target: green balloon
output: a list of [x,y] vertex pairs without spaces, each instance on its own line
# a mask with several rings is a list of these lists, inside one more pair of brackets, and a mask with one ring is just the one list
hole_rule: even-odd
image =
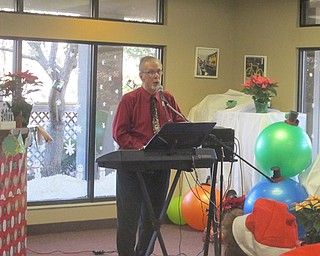
[[167,211],[167,215],[170,221],[177,225],[185,225],[186,223],[182,216],[181,209],[182,200],[183,200],[182,196],[175,196],[177,197],[173,197],[170,202]]
[[277,122],[265,128],[258,136],[255,146],[255,155],[257,164],[261,171],[271,177],[271,167],[279,167],[281,172],[281,176],[286,177],[292,177],[302,172],[310,164],[312,155],[312,148],[310,139],[305,131],[301,127],[288,124],[284,122]]

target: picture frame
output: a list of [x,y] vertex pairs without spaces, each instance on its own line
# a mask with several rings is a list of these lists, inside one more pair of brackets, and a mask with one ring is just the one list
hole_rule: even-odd
[[219,50],[220,49],[216,48],[196,47],[195,54],[195,65],[194,76],[198,78],[218,78],[219,56]]
[[244,82],[249,79],[253,75],[257,75],[266,76],[267,74],[267,56],[251,55],[245,55],[244,58]]

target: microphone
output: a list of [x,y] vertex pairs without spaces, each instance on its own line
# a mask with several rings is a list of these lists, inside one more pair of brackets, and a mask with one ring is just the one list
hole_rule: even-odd
[[168,103],[163,93],[163,87],[162,85],[158,85],[157,88],[156,88],[160,96],[160,98],[162,102],[163,108]]

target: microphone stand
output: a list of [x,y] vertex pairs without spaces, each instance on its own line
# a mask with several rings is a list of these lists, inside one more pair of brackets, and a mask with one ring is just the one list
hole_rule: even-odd
[[167,107],[169,108],[175,113],[184,119],[185,121],[190,123],[190,122],[183,114],[178,111],[173,107],[170,104],[165,97],[163,91],[163,87],[162,85],[158,85],[157,88],[156,88],[160,96],[161,102],[162,100],[162,105],[164,108]]
[[165,106],[169,107],[172,111],[184,119],[185,119],[186,122],[190,122],[185,116],[174,108],[165,100],[166,101],[163,101],[165,105]]
[[178,111],[173,107],[172,107],[166,99],[165,96],[164,96],[162,91],[160,92],[159,90],[160,97],[163,104],[165,106],[169,108],[175,113],[184,119],[185,121],[190,123],[190,122],[183,114]]

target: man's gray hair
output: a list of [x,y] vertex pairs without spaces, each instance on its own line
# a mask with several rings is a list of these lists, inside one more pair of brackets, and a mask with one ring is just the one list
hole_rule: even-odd
[[159,59],[153,56],[144,56],[146,57],[142,57],[140,60],[139,69],[140,72],[143,71],[145,63],[148,62],[155,62],[159,63],[162,68],[162,65]]

